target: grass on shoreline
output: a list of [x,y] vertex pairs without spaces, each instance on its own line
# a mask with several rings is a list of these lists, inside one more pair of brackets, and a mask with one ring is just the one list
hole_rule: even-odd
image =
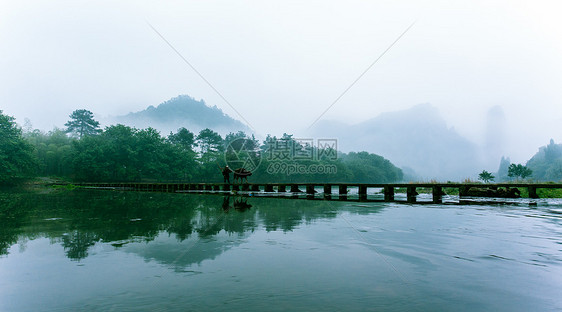
[[[537,194],[539,198],[562,198],[562,189],[546,188],[537,188]],[[459,195],[459,188],[444,187],[443,190],[445,194],[450,195]],[[519,187],[520,194],[521,198],[529,198],[529,193],[527,187]],[[425,188],[419,187],[415,190],[420,194],[431,194],[433,189],[429,188]],[[404,188],[395,188],[395,193],[406,193],[408,189]]]

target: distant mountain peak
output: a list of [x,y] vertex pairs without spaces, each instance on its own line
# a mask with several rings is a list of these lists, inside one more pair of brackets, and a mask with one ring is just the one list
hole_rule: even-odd
[[399,166],[412,168],[419,176],[429,179],[433,178],[442,180],[451,179],[461,179],[471,176],[480,166],[477,148],[474,144],[456,132],[453,127],[449,127],[437,108],[429,103],[421,103],[406,109],[381,113],[375,117],[355,125],[346,125],[338,122],[328,121],[321,123],[313,129],[311,135],[319,137],[330,137],[338,139],[338,146],[344,151],[354,150],[358,151],[363,150],[381,155]]
[[151,105],[144,110],[130,113],[123,116],[118,116],[114,118],[115,122],[139,128],[151,127],[160,131],[164,134],[177,131],[178,128],[184,127],[189,130],[196,133],[205,128],[209,128],[223,134],[230,132],[244,131],[249,133],[249,128],[239,121],[226,114],[219,108],[215,105],[211,107],[207,105],[203,99],[197,100],[188,95],[179,95],[155,106]]

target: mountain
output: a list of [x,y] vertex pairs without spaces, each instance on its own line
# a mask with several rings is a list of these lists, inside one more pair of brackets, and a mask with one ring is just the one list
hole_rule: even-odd
[[383,113],[374,118],[355,125],[346,125],[339,122],[324,121],[316,126],[312,133],[313,137],[338,138],[338,147],[343,151],[366,151],[380,155],[388,159],[399,167],[406,168],[413,175],[412,169],[419,178],[423,180],[435,179],[440,181],[451,180],[461,180],[475,175],[481,168],[479,149],[476,145],[457,133],[453,128],[449,128],[437,109],[428,103],[418,105],[406,110]]
[[243,131],[247,133],[252,132],[249,128],[239,121],[231,117],[215,106],[211,107],[206,105],[203,99],[198,101],[187,95],[180,95],[160,104],[156,107],[150,105],[147,109],[137,112],[132,112],[126,115],[114,117],[111,123],[118,123],[139,128],[144,128],[151,127],[157,129],[164,135],[174,132],[183,127],[197,134],[202,129],[209,128],[224,135],[231,132]]
[[527,162],[526,166],[530,168],[533,171],[532,178],[540,181],[562,181],[562,144],[555,144],[553,139],[551,139],[549,144],[539,148],[539,151]]

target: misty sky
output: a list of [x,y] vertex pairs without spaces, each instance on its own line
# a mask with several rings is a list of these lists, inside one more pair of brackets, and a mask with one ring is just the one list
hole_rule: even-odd
[[355,123],[375,117],[382,112],[406,109],[420,103],[430,103],[439,109],[449,125],[478,144],[483,144],[487,111],[497,104],[503,107],[509,141],[505,153],[516,162],[527,161],[540,145],[546,145],[550,138],[562,143],[562,18],[562,1],[550,1],[268,1],[21,1],[3,0],[0,5],[0,109],[21,123],[29,117],[34,127],[49,130],[54,126],[62,127],[73,110],[84,107],[101,118],[141,110],[181,94],[186,94],[219,107],[234,118],[241,119],[147,24],[153,25],[244,117],[259,134],[290,132],[298,133],[305,129],[413,22],[418,21],[387,54],[341,98],[323,118]]

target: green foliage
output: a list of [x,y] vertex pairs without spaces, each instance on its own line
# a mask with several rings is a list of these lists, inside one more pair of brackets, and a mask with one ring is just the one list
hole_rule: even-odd
[[344,163],[352,173],[351,180],[360,183],[382,183],[393,182],[402,180],[403,176],[402,170],[396,167],[389,161],[378,155],[365,152],[351,152],[348,154],[343,156],[343,161]]
[[78,188],[78,186],[71,184],[68,184],[64,185],[53,185],[52,187],[53,189],[62,190],[73,190],[77,188]]
[[541,189],[537,189],[537,194],[539,198],[562,198],[562,189],[544,188],[539,188]]
[[260,164],[262,154],[261,151],[259,142],[252,134],[252,137],[248,137],[242,130],[237,133],[229,133],[225,138],[224,142],[225,148],[224,155],[224,159],[227,165],[229,165],[232,169],[243,168],[247,170],[254,171]]
[[94,120],[92,112],[84,109],[74,110],[70,116],[68,116],[72,119],[65,124],[67,128],[67,133],[69,133],[80,138],[87,135],[93,135],[97,134],[102,131],[99,128],[99,121]]
[[295,140],[292,135],[285,134],[280,138],[269,136],[261,147],[262,153],[262,162],[252,177],[252,181],[261,182],[277,181],[282,182],[344,182],[377,183],[393,182],[400,181],[403,177],[402,171],[380,156],[365,152],[345,154],[339,154],[330,147],[318,148],[304,141]]
[[173,144],[179,146],[186,151],[190,151],[193,152],[196,145],[194,133],[190,131],[183,127],[182,126],[175,134],[171,132],[169,136],[168,137],[168,141]]
[[210,129],[203,129],[197,136],[183,127],[163,138],[154,128],[140,129],[119,124],[107,127],[97,135],[90,135],[98,132],[75,132],[81,139],[69,138],[64,130],[56,129],[46,134],[36,130],[27,132],[26,137],[36,148],[36,156],[39,160],[39,175],[67,177],[75,181],[102,182],[106,181],[133,182],[181,181],[188,182],[223,182],[221,167],[228,163],[234,169],[242,167],[253,172],[250,182],[345,182],[378,183],[402,181],[403,175],[402,170],[396,167],[383,157],[365,152],[343,154],[330,147],[319,148],[302,140],[295,140],[292,135],[286,134],[279,138],[268,136],[263,145],[253,136],[248,136],[244,132],[230,133],[223,139],[220,134]]
[[22,131],[17,126],[13,117],[4,115],[0,109],[0,184],[14,184],[20,180],[32,176],[37,167],[37,160],[33,152],[33,146],[23,138]]
[[491,173],[485,170],[483,170],[479,175],[479,180],[481,180],[485,183],[487,183],[494,180],[495,178]]
[[39,163],[37,174],[43,176],[66,176],[71,174],[71,158],[72,140],[67,136],[65,131],[56,128],[46,134],[45,134],[38,130],[26,133],[25,137],[35,148],[35,155]]
[[533,176],[536,180],[543,181],[562,181],[562,144],[555,144],[552,139],[549,144],[540,148],[538,152],[527,162],[527,167],[533,170]]
[[220,159],[222,160],[224,148],[224,142],[222,137],[216,132],[208,128],[200,131],[200,132],[196,138],[196,142],[200,150],[198,159],[199,165],[197,172],[201,182],[222,182],[222,175],[220,172],[218,164]]
[[85,137],[81,140],[73,142],[73,168],[76,181],[161,181],[190,180],[197,167],[193,152],[184,148],[182,144],[172,144],[166,140],[153,128],[149,128],[140,130],[122,125],[114,125],[106,128],[100,136]]
[[[261,150],[261,163],[250,180],[258,182],[269,182],[273,181],[286,182],[300,182],[307,181],[330,182],[335,182],[341,179],[347,173],[340,159],[335,159],[331,160],[325,159],[318,159],[314,157],[318,152],[317,148],[296,140],[292,136],[285,133],[281,138],[268,135],[262,146],[257,147]],[[256,147],[257,142],[252,138],[253,143],[249,145]]]
[[532,175],[532,170],[520,164],[511,164],[508,168],[508,176],[511,178],[517,178],[521,177],[523,179]]
[[201,159],[205,161],[216,161],[223,149],[223,140],[221,136],[216,132],[212,130],[207,128],[200,131],[199,135],[197,137],[197,143],[201,150]]

